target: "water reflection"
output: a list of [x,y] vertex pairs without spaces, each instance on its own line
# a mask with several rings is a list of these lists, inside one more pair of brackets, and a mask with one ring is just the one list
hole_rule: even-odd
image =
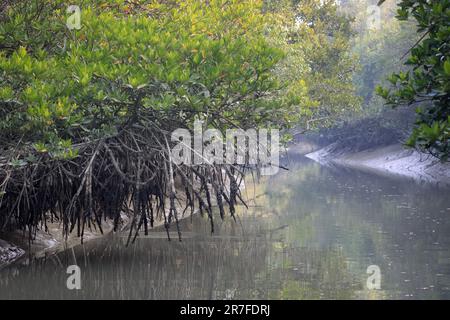
[[[238,223],[228,219],[217,223],[217,232],[211,236],[208,220],[197,216],[183,221],[184,242],[167,241],[162,230],[157,230],[148,237],[141,237],[129,248],[125,248],[126,239],[120,234],[97,240],[26,267],[12,266],[0,272],[0,298],[83,298],[192,299],[347,299],[362,298],[366,299],[450,298],[450,203],[449,190],[352,171],[322,167],[305,159],[297,159],[289,172],[283,172],[246,191],[251,207],[247,210],[241,209]],[[69,291],[66,287],[66,266],[76,263],[81,266],[82,274],[82,291]],[[382,271],[381,290],[368,290],[366,285],[368,265],[378,265]]]

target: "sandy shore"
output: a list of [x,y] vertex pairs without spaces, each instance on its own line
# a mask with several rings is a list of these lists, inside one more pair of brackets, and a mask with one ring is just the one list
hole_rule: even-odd
[[333,144],[326,147],[305,155],[307,157],[320,163],[325,164],[331,163],[348,167],[385,174],[407,177],[419,182],[431,183],[444,186],[450,186],[450,164],[441,162],[432,156],[409,149],[405,149],[402,145],[396,144],[357,152],[353,152],[346,150],[338,150]]

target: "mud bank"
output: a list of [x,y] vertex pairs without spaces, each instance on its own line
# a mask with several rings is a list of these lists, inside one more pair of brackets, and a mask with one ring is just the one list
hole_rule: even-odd
[[[82,244],[81,239],[74,230],[67,238],[63,235],[61,223],[47,223],[47,231],[41,230],[37,231],[30,242],[28,233],[19,230],[6,233],[0,233],[0,269],[12,263],[23,264],[29,264],[33,260],[51,256],[57,253]],[[90,228],[85,228],[83,239],[83,244],[92,240],[107,236],[114,233],[114,223],[112,219],[107,219],[102,222],[102,227],[103,233],[94,225]],[[129,230],[132,218],[122,212],[120,224],[117,232],[124,232]],[[164,215],[159,215],[153,223],[153,228],[148,231],[151,232],[156,228],[164,225]],[[190,214],[179,214],[178,219],[180,220],[185,219],[191,216]],[[176,207],[179,213],[184,212],[184,208],[177,202]],[[182,194],[178,199],[182,202],[186,200]],[[211,199],[212,206],[216,206],[216,199]],[[245,190],[245,182],[242,182],[240,189]],[[198,214],[200,210],[196,209],[192,214]],[[168,209],[166,209],[166,217],[169,213]],[[169,208],[168,201],[165,208]],[[175,226],[175,221],[171,223]]]
[[306,154],[306,157],[325,165],[330,164],[345,166],[367,171],[375,172],[381,174],[408,177],[415,181],[429,183],[449,187],[450,185],[450,164],[441,162],[432,156],[409,149],[405,149],[402,145],[397,144],[354,152],[347,150],[338,148],[334,143],[328,146],[311,153]]
[[[29,264],[32,260],[50,256],[67,249],[75,246],[81,244],[81,238],[74,232],[67,237],[63,236],[61,225],[58,223],[47,223],[48,231],[38,230],[31,241],[29,241],[29,234],[19,230],[0,234],[0,269],[12,263]],[[84,243],[107,235],[113,232],[113,221],[106,220],[102,224],[103,233],[97,228],[86,228],[83,238]],[[122,226],[124,227],[128,222],[128,217],[122,216]]]
[[0,269],[5,266],[15,261],[25,254],[24,250],[6,241],[0,239]]

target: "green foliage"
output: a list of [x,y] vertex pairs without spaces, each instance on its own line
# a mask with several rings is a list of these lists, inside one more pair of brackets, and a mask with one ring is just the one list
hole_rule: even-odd
[[299,35],[301,39],[307,39],[303,46],[306,58],[310,65],[311,73],[307,78],[310,94],[320,103],[319,112],[314,116],[323,124],[332,124],[344,115],[358,111],[361,105],[361,99],[357,96],[352,77],[358,68],[357,60],[351,49],[351,40],[354,35],[350,19],[338,11],[338,7],[334,1],[311,1],[300,1],[298,5],[299,16],[303,30]]
[[264,11],[260,1],[234,1],[216,0],[205,3],[197,0],[181,1],[139,1],[133,2],[90,0],[81,2],[81,30],[69,30],[66,26],[66,2],[38,0],[30,4],[20,1],[6,6],[6,15],[1,14],[0,40],[0,143],[14,147],[20,141],[22,145],[32,147],[35,151],[61,158],[76,156],[76,147],[65,146],[67,141],[79,144],[114,135],[133,123],[143,124],[153,118],[167,119],[183,126],[190,126],[196,116],[200,118],[222,130],[232,125],[244,127],[274,126],[287,128],[300,122],[308,127],[325,123],[330,124],[345,111],[358,109],[360,100],[356,97],[351,79],[356,66],[349,47],[351,34],[350,21],[338,13],[334,1],[311,0],[299,3],[287,1],[273,5],[277,10],[266,10],[271,6],[266,2]]
[[[355,16],[354,27],[357,32],[357,34],[353,41],[354,45],[353,49],[359,60],[360,68],[354,75],[354,82],[357,88],[358,95],[364,99],[363,106],[364,116],[372,116],[377,114],[384,109],[384,100],[375,94],[376,86],[386,84],[385,80],[393,70],[399,69],[400,58],[414,43],[417,39],[414,31],[414,27],[412,23],[402,23],[395,19],[394,12],[396,5],[395,1],[390,1],[384,4],[380,9],[380,24],[375,27],[370,22],[372,12],[368,11],[368,6],[376,4],[376,0],[350,1],[343,8],[347,14]],[[407,65],[403,69],[408,70]]]
[[4,193],[0,202],[0,228],[28,228],[31,235],[47,219],[49,211],[61,220],[65,236],[75,228],[82,239],[85,226],[98,225],[107,217],[112,218],[117,229],[124,208],[133,215],[128,240],[153,224],[154,215],[165,211],[169,199],[168,217],[164,215],[167,231],[174,218],[178,226],[177,203],[181,192],[175,185],[175,177],[185,185],[185,211],[198,203],[200,212],[206,210],[214,230],[210,184],[222,214],[225,200],[233,217],[239,194],[239,186],[235,176],[242,177],[248,168],[241,171],[230,165],[173,165],[168,137],[176,128],[191,128],[196,119],[223,132],[229,128],[289,128],[300,123],[308,129],[323,123],[331,124],[346,110],[357,110],[359,106],[352,81],[356,63],[350,52],[351,21],[338,13],[334,1],[289,1],[273,6],[262,0],[141,0],[127,1],[85,0],[78,3],[81,8],[81,28],[72,30],[65,23],[73,17],[64,1],[37,0],[32,2],[8,0],[0,6],[0,103],[0,184]]
[[21,2],[7,7],[8,14],[2,22],[0,30],[0,140],[2,144],[13,145],[19,143],[32,146],[39,152],[48,152],[56,158],[76,157],[77,153],[72,144],[83,143],[110,136],[133,124],[144,124],[150,121],[173,121],[181,126],[189,126],[197,116],[221,129],[226,129],[231,123],[244,127],[257,126],[288,125],[299,117],[292,102],[299,100],[294,93],[287,98],[278,94],[282,86],[271,71],[284,56],[283,52],[269,43],[265,34],[267,17],[262,14],[260,1],[250,2],[215,0],[206,3],[194,0],[184,1],[135,1],[133,5],[107,1],[83,1],[80,30],[68,30],[65,25],[67,16],[63,2],[40,1],[34,1],[32,6]]
[[411,48],[409,56],[405,64],[410,67],[409,71],[396,73],[389,78],[391,89],[378,88],[376,92],[385,99],[388,105],[395,106],[402,104],[418,105],[417,110],[416,126],[409,140],[407,145],[431,152],[434,155],[447,161],[450,153],[450,120],[450,39],[450,1],[446,0],[440,1],[414,1],[404,0],[399,3],[399,8],[397,12],[397,17],[401,22],[413,18],[417,24],[417,32],[422,35],[417,44]]
[[332,1],[306,0],[308,1],[282,1],[275,4],[268,1],[267,6],[275,11],[280,27],[277,37],[278,41],[283,38],[283,43],[277,43],[277,46],[282,47],[287,53],[287,57],[284,61],[283,67],[278,70],[282,77],[289,80],[294,91],[301,86],[307,99],[302,100],[303,104],[309,106],[301,108],[302,112],[301,123],[302,127],[309,129],[330,125],[342,118],[346,113],[358,111],[362,102],[356,94],[355,87],[352,80],[357,67],[357,62],[351,51],[351,39],[353,35],[350,19],[338,11],[338,6]]

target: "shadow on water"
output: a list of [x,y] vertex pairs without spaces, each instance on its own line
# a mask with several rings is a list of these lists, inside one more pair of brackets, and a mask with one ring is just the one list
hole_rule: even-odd
[[[108,298],[165,299],[345,299],[360,298],[367,299],[450,298],[450,203],[449,190],[398,179],[391,179],[357,171],[322,167],[300,156],[290,156],[290,171],[284,171],[245,191],[251,205],[248,210],[241,209],[238,223],[228,219],[222,222],[217,219],[217,232],[211,236],[208,219],[198,216],[182,221],[183,242],[168,242],[162,229],[156,229],[148,237],[142,236],[134,244],[125,249],[126,238],[120,234],[108,236],[27,266],[12,266],[0,271],[0,298],[57,298],[104,299]],[[66,267],[75,263],[81,267],[82,289],[70,291],[66,286]],[[378,265],[381,271],[381,290],[369,290],[366,285],[368,275],[366,271],[369,265]]]

